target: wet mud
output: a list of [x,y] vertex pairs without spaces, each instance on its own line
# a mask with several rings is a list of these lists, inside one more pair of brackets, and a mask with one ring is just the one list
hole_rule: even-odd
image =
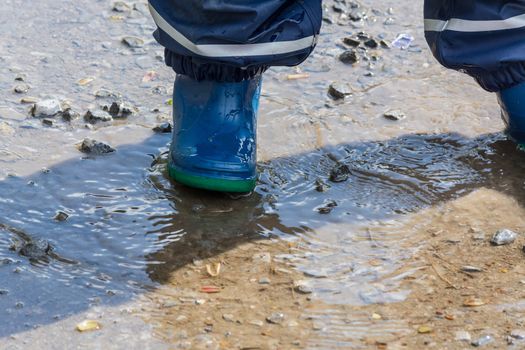
[[[6,321],[0,329],[0,347],[11,349],[95,348],[116,349],[375,349],[467,348],[480,339],[484,348],[519,348],[524,325],[521,299],[523,244],[523,153],[504,137],[495,97],[480,90],[468,77],[441,69],[430,55],[423,38],[421,6],[405,1],[325,2],[325,22],[318,49],[300,68],[274,67],[265,76],[259,123],[258,167],[261,176],[254,194],[236,197],[193,190],[169,181],[165,172],[170,127],[172,72],[162,64],[162,50],[150,37],[154,27],[144,1],[126,3],[42,1],[29,5],[24,0],[6,0],[0,11],[0,200],[0,308]],[[495,231],[506,228],[519,233],[513,244],[496,247],[489,243]],[[101,330],[79,334],[75,324],[89,318],[101,323]],[[35,117],[33,104],[47,100]],[[404,49],[393,43],[414,38]]]

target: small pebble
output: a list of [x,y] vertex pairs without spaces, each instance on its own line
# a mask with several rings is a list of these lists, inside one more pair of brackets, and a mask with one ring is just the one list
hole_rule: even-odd
[[80,117],[80,115],[78,112],[74,111],[70,108],[67,108],[62,114],[62,119],[65,121],[69,122]]
[[484,270],[481,268],[473,266],[463,266],[462,268],[461,266],[461,271],[471,273],[483,272]]
[[267,277],[261,277],[258,282],[259,284],[263,285],[267,285],[271,284],[271,280]]
[[153,128],[153,131],[157,133],[171,133],[172,131],[172,126],[169,122],[165,122],[158,125]]
[[188,317],[184,315],[179,315],[175,320],[178,322],[186,322],[188,321]]
[[317,208],[317,211],[321,214],[329,214],[334,208],[338,206],[337,202],[333,200],[321,207]]
[[315,188],[317,192],[326,192],[330,187],[330,186],[323,182],[321,179],[317,179],[315,183]]
[[30,86],[26,84],[19,84],[14,87],[14,92],[21,94],[26,93],[30,90]]
[[471,342],[471,336],[469,332],[465,331],[456,331],[455,336],[455,340],[459,341],[470,342]]
[[363,44],[369,48],[375,49],[375,48],[379,47],[379,43],[374,39],[370,39],[366,41]]
[[356,39],[349,37],[345,37],[347,38],[343,38],[343,43],[350,46],[354,47],[358,47],[360,45],[360,41]]
[[251,325],[253,325],[257,327],[263,327],[264,324],[263,321],[257,320],[253,320],[248,323]]
[[45,118],[48,117],[52,117],[62,112],[62,109],[59,101],[54,99],[49,99],[51,100],[46,100],[40,101],[34,104],[31,110],[32,116]]
[[329,87],[328,92],[330,96],[337,100],[338,99],[343,99],[348,96],[349,96],[353,93],[352,92],[351,88],[346,84],[337,82],[333,82]]
[[94,124],[98,122],[109,122],[113,120],[112,116],[108,113],[104,111],[99,110],[93,111],[88,110],[84,116],[84,120],[89,123]]
[[488,335],[485,335],[476,340],[471,342],[471,345],[476,347],[480,347],[488,344],[494,341],[494,339],[492,336]]
[[42,120],[42,124],[46,126],[53,126],[54,122],[52,119],[45,118],[43,119]]
[[525,338],[525,331],[517,329],[518,330],[512,330],[510,334],[511,337],[515,339],[522,340],[524,340]]
[[354,64],[360,61],[356,51],[354,50],[347,50],[340,55],[339,58],[340,61],[346,64]]
[[61,222],[65,221],[69,218],[69,214],[66,213],[62,211],[58,211],[54,218],[54,220]]
[[222,317],[225,321],[229,322],[233,322],[235,321],[234,319],[234,315],[230,314],[223,314]]
[[339,164],[332,168],[332,169],[330,173],[329,180],[333,182],[342,182],[347,181],[351,173],[350,168],[345,164]]
[[266,318],[266,320],[268,323],[275,324],[280,324],[284,321],[285,317],[286,316],[282,313],[276,312]]
[[95,96],[98,98],[103,98],[114,97],[114,98],[118,97],[118,94],[116,94],[113,92],[107,89],[100,89],[95,92]]
[[517,233],[508,229],[503,229],[498,231],[493,235],[493,236],[490,242],[494,245],[498,246],[510,244],[514,242],[518,235]]
[[389,111],[384,113],[383,115],[386,119],[394,121],[398,121],[402,120],[406,118],[406,116],[403,112],[396,110],[392,110],[394,111]]
[[144,46],[144,40],[140,38],[131,36],[127,36],[127,37],[122,38],[122,42],[131,48],[140,48]]
[[107,144],[89,138],[85,138],[82,143],[80,147],[80,151],[84,153],[98,155],[106,154],[111,153],[116,151],[116,150]]
[[130,107],[122,103],[113,102],[109,108],[108,109],[109,114],[113,117],[116,118],[126,118],[134,113],[132,107]]
[[116,12],[127,12],[131,10],[130,6],[125,3],[126,2],[120,1],[118,1],[113,4],[113,8],[112,10]]

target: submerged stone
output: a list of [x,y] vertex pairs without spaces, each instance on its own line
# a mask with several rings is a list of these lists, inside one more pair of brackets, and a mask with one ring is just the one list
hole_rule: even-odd
[[333,182],[342,182],[347,181],[351,173],[350,168],[345,164],[338,164],[332,169],[330,173],[329,180]]
[[39,259],[47,255],[51,249],[49,242],[43,239],[36,239],[38,240],[33,240],[25,243],[20,250],[19,253],[24,256],[34,259]]
[[61,222],[65,221],[69,218],[69,214],[66,213],[62,211],[58,211],[55,216],[54,219],[55,220]]
[[330,186],[328,185],[320,179],[317,179],[315,183],[315,187],[316,191],[321,192],[325,192],[329,190],[330,188]]
[[338,205],[336,201],[332,200],[323,206],[318,208],[317,211],[321,214],[328,214]]

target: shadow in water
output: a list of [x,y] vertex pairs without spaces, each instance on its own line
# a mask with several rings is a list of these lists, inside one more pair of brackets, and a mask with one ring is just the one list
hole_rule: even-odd
[[[309,252],[304,257],[316,263],[310,274],[322,271],[337,274],[340,268],[346,276],[340,283],[366,284],[382,277],[355,269],[349,275],[347,266],[369,258],[370,254],[388,255],[394,262],[402,257],[391,253],[388,244],[364,247],[351,239],[368,223],[398,217],[431,205],[464,195],[482,186],[504,192],[523,202],[525,192],[521,175],[525,169],[524,155],[498,133],[471,140],[457,134],[437,135],[408,135],[386,141],[344,144],[273,160],[260,166],[260,183],[255,193],[235,200],[224,194],[213,194],[189,189],[169,182],[164,173],[167,136],[154,136],[139,144],[120,147],[116,154],[105,157],[74,159],[52,167],[49,172],[39,172],[25,178],[9,177],[0,182],[0,309],[4,314],[4,325],[0,330],[0,337],[52,322],[100,304],[108,305],[122,303],[168,279],[171,272],[198,259],[212,257],[245,242],[275,236],[297,235],[312,243],[313,248],[321,246],[331,256]],[[332,184],[328,179],[331,169],[345,163],[351,170],[347,181]],[[49,243],[36,249],[45,259],[31,259],[20,251],[31,242]],[[334,239],[325,228],[333,224],[355,227]],[[336,201],[329,214],[321,214],[318,209]],[[53,219],[59,210],[70,217],[62,222]],[[325,193],[315,190],[321,181],[328,185]]]

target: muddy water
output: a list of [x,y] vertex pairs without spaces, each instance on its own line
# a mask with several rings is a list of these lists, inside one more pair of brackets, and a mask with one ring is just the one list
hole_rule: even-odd
[[[313,336],[301,345],[308,348],[358,348],[364,336],[405,334],[410,326],[400,318],[373,328],[367,312],[345,308],[404,301],[411,291],[400,282],[422,266],[409,260],[425,243],[423,235],[404,226],[421,210],[460,198],[480,188],[495,190],[521,202],[523,194],[521,155],[500,133],[501,125],[494,96],[483,92],[468,78],[439,68],[428,53],[422,35],[421,5],[406,1],[363,1],[366,20],[349,25],[325,24],[317,52],[300,68],[275,68],[266,74],[259,128],[259,158],[260,182],[254,195],[237,199],[186,189],[167,180],[164,170],[169,136],[153,134],[149,128],[170,116],[169,98],[173,75],[159,60],[162,50],[151,39],[152,24],[143,3],[136,3],[136,10],[125,13],[111,12],[111,2],[25,1],[8,0],[0,10],[0,87],[0,277],[0,307],[7,321],[0,329],[0,344],[23,348],[32,342],[42,348],[93,342],[96,336],[80,338],[72,330],[77,319],[106,316],[122,326],[106,327],[110,335],[125,331],[128,342],[162,348],[147,327],[127,313],[128,308],[141,309],[137,296],[152,292],[169,282],[174,273],[198,260],[215,257],[247,243],[271,238],[295,242],[297,248],[274,257],[302,275],[319,305],[300,316],[315,321]],[[80,120],[44,127],[39,120],[28,117],[28,106],[19,102],[24,95],[12,93],[16,76],[23,74],[31,88],[26,96],[59,98],[81,112],[105,102],[92,94],[103,87],[118,94],[141,111],[126,121],[88,131]],[[352,67],[336,60],[344,48],[341,39],[362,30],[389,43],[401,32],[416,37],[408,51],[395,48],[371,50],[378,60],[364,58]],[[108,142],[119,149],[107,157],[84,157],[74,145],[87,135]],[[349,84],[354,93],[341,102],[327,96],[328,84],[336,81]],[[52,249],[31,259],[20,253],[23,246],[42,238]],[[330,171],[340,163],[350,166],[350,178],[338,184],[328,181]],[[131,50],[119,42],[126,34],[144,38],[144,48]],[[398,122],[385,119],[382,114],[390,110],[402,110],[408,117]],[[335,200],[337,206],[328,214],[321,214],[318,209]],[[53,219],[58,210],[71,215],[64,223]],[[308,79],[288,80],[288,74],[309,73]],[[318,180],[328,185],[325,192],[315,191]],[[328,8],[327,14],[337,22],[339,16]],[[123,345],[101,343],[108,348]]]

